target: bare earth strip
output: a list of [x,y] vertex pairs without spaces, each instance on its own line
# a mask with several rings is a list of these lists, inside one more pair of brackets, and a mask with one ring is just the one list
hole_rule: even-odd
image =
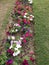
[[2,29],[2,25],[4,24],[4,20],[6,15],[8,12],[6,11],[8,11],[10,7],[12,7],[14,2],[16,1],[14,0],[11,2],[6,1],[6,3],[4,3],[0,2],[0,35],[1,37]]
[[[5,19],[8,12],[9,8],[11,8],[15,2],[15,0],[7,0],[9,1],[3,0],[5,1],[0,1],[0,49],[1,52],[3,48],[2,44],[3,45],[1,42],[3,42],[1,40],[4,39],[5,35],[5,29],[1,29],[3,28],[2,25],[5,25],[4,22],[4,18]],[[6,20],[5,22],[6,24]],[[7,26],[5,26],[5,27],[6,27]]]

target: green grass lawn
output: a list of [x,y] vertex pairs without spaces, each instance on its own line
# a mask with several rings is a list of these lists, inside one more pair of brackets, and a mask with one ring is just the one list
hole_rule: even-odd
[[35,41],[36,51],[35,49],[37,56],[36,54],[37,61],[37,65],[49,65],[49,0],[34,0],[33,9],[34,7],[33,11],[34,9],[35,22],[35,33],[36,33],[35,37]]

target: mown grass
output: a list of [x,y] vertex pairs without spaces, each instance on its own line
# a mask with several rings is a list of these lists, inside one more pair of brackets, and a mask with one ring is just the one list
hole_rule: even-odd
[[36,58],[37,62],[37,65],[49,65],[49,0],[34,0],[33,9],[34,7],[34,11],[35,21],[34,19],[35,23],[35,34],[36,32],[35,39],[35,44],[36,48],[35,51],[37,55],[36,56],[37,60]]

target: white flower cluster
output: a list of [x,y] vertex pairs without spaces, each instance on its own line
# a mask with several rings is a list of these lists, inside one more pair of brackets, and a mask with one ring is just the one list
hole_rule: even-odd
[[[13,41],[12,39],[11,44],[11,45],[9,49],[12,49],[12,47],[14,50],[13,56],[18,56],[16,55],[20,54],[20,49],[22,46],[21,47],[21,42],[23,38],[21,36],[20,39],[17,41]],[[13,47],[14,43],[15,45],[14,49]]]
[[33,21],[34,16],[32,14],[30,15],[27,13],[25,13],[24,16],[24,18],[26,18],[30,20],[31,21]]
[[33,2],[33,0],[28,0],[31,5]]
[[14,26],[22,27],[19,25],[19,24],[15,23]]

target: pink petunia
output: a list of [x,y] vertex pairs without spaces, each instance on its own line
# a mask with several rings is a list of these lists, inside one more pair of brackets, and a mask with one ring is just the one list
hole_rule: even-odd
[[27,42],[26,39],[21,40],[24,42],[22,43],[26,43]]
[[33,54],[34,54],[34,51],[31,51],[28,53]]
[[28,37],[29,36],[29,32],[28,31],[25,35],[25,37]]
[[18,5],[22,3],[18,1],[17,2],[16,0],[16,5]]
[[22,16],[24,16],[26,12],[25,10],[22,14]]
[[25,19],[23,19],[23,21],[26,25],[27,24],[27,20]]
[[18,10],[18,12],[17,10],[18,14],[21,14],[21,11]]

